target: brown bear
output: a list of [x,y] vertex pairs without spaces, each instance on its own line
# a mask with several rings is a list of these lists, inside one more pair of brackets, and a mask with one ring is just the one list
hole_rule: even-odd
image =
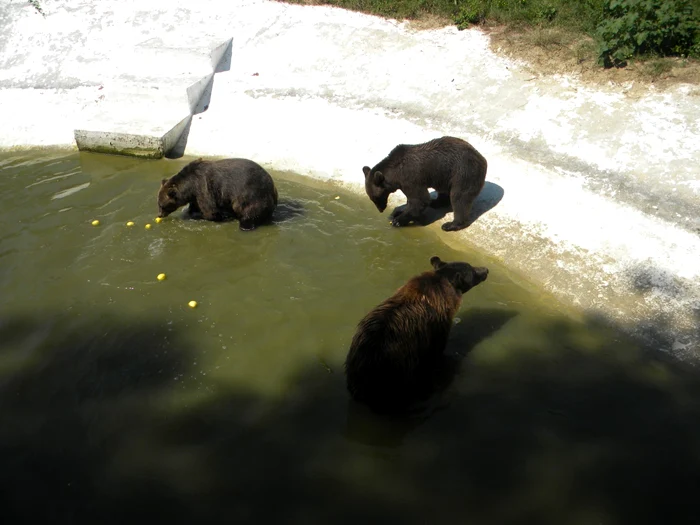
[[[395,147],[388,156],[371,169],[367,166],[363,167],[367,195],[381,212],[386,209],[389,195],[400,189],[407,197],[407,209],[400,211],[394,210],[391,217],[391,224],[396,227],[408,225],[411,221],[420,221],[422,214],[428,206],[441,207],[451,204],[454,215],[453,221],[444,223],[441,228],[446,231],[456,231],[467,227],[469,212],[474,201],[484,186],[487,169],[487,161],[476,149],[467,142],[458,138],[446,136],[422,144],[412,145],[401,144]],[[435,189],[439,196],[431,203],[429,188]]]
[[184,205],[189,204],[189,212],[192,218],[201,218],[212,221],[219,221],[238,218],[240,230],[253,230],[258,226],[270,221],[278,200],[278,194],[270,174],[256,163],[250,160],[238,158],[213,161],[203,160],[201,158],[188,164],[178,173],[169,179],[163,179],[158,194],[159,217],[165,217]]
[[428,397],[432,391],[434,374],[443,356],[453,319],[461,304],[462,294],[485,280],[489,270],[484,267],[474,267],[464,262],[444,262],[435,256],[429,260],[434,269],[412,278],[393,295],[375,308],[360,321],[352,341],[345,365],[347,387],[351,395],[356,401],[364,403],[377,412],[399,412],[409,407],[412,403]]

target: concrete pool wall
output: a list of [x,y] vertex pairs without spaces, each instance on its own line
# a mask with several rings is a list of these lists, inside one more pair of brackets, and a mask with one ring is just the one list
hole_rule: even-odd
[[454,234],[439,231],[439,221],[430,226],[449,245],[468,244],[498,258],[526,278],[590,315],[603,316],[681,359],[695,359],[700,339],[700,87],[682,86],[663,92],[651,88],[642,94],[628,86],[588,86],[568,76],[538,76],[517,62],[491,52],[488,37],[477,29],[459,32],[453,27],[418,32],[407,24],[328,7],[295,6],[272,1],[146,0],[109,3],[92,0],[42,1],[45,17],[23,2],[2,3],[0,13],[0,148],[76,147],[76,130],[123,134],[159,141],[162,155],[180,138],[178,154],[249,157],[267,167],[336,182],[363,193],[362,165],[375,165],[398,143],[419,143],[445,134],[469,140],[490,162],[487,178],[494,190],[479,206],[487,210],[467,229]]

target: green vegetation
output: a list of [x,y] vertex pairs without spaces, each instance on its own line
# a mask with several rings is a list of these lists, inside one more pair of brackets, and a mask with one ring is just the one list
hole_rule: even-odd
[[453,21],[461,30],[475,24],[502,25],[520,30],[555,28],[573,35],[593,38],[598,43],[597,62],[605,67],[624,66],[631,57],[652,57],[679,56],[700,58],[700,0],[287,0],[293,3],[328,4],[388,17],[414,19],[434,15]]
[[604,18],[597,28],[597,35],[601,44],[599,62],[606,67],[624,66],[629,59],[636,55],[675,56],[700,55],[700,40],[697,35],[700,25],[693,12],[693,8],[688,0],[612,0],[606,5]]
[[562,26],[575,31],[589,33],[593,32],[603,16],[605,0],[459,0],[457,4],[458,10],[455,21],[462,30],[472,24],[487,21],[503,24],[522,24],[534,26],[545,25],[553,25]]
[[387,17],[401,19],[416,19],[429,14],[452,19],[458,14],[460,5],[464,3],[463,0],[285,0],[289,3],[304,4],[318,4],[331,5]]

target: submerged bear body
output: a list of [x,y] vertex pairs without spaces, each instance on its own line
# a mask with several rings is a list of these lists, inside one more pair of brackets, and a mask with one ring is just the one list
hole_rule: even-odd
[[[467,227],[469,212],[474,201],[484,186],[487,169],[487,161],[474,147],[464,140],[453,137],[442,137],[422,144],[412,145],[397,145],[388,156],[371,169],[367,166],[363,167],[367,195],[382,213],[386,208],[389,195],[400,189],[407,197],[406,210],[392,213],[392,226],[404,226],[414,221],[420,221],[423,213],[428,206],[446,206],[451,204],[454,214],[453,221],[443,224],[442,229],[446,231],[460,230]],[[431,202],[429,188],[436,189],[439,198]]]
[[238,219],[241,230],[251,230],[270,221],[277,204],[278,194],[272,178],[269,173],[256,163],[247,159],[228,159],[213,161],[199,159],[188,164],[180,172],[169,179],[163,179],[158,195],[159,216],[164,217],[185,205],[189,204],[189,212],[192,217],[213,221]]
[[487,268],[475,268],[463,262],[446,263],[434,256],[431,260],[434,271],[425,272],[411,279],[392,296],[380,304],[361,320],[352,341],[345,365],[348,391],[355,400],[366,404],[378,412],[402,411],[412,403],[428,396],[431,390],[433,374],[443,355],[454,317],[461,304],[462,294],[486,279],[488,272]]

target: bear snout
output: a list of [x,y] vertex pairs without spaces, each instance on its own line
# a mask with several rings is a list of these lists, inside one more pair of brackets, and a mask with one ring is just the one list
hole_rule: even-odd
[[486,280],[487,276],[488,276],[489,270],[485,267],[477,267],[473,269],[477,277],[482,281]]
[[372,199],[372,201],[375,205],[379,212],[382,213],[384,212],[388,205],[388,199],[378,198],[376,199]]

